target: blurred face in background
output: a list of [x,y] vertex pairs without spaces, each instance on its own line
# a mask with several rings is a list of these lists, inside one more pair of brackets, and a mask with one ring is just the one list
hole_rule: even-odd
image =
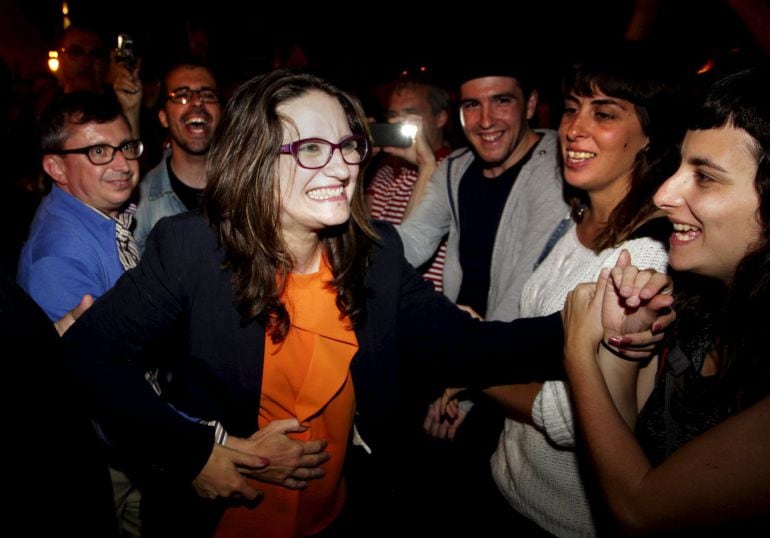
[[109,53],[100,37],[96,34],[90,31],[79,29],[70,29],[64,36],[59,54],[59,69],[56,74],[64,93],[79,91],[91,91],[99,93],[103,92],[105,81],[109,66]]
[[410,118],[419,117],[422,121],[422,126],[426,139],[431,147],[435,151],[440,148],[443,143],[443,130],[448,120],[448,111],[440,111],[435,115],[427,98],[427,89],[423,85],[394,90],[390,96],[386,115],[389,123],[399,123],[408,122]]
[[169,130],[173,151],[181,151],[193,155],[203,155],[207,153],[220,118],[221,108],[216,81],[209,70],[203,67],[181,66],[170,72],[166,78],[166,87],[170,95],[176,95],[176,99],[167,95],[165,105],[159,112],[160,123]]

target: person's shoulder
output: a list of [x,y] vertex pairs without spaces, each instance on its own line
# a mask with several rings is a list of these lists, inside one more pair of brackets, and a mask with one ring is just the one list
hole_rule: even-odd
[[165,154],[160,162],[154,167],[145,173],[139,184],[139,192],[141,198],[145,199],[156,193],[155,190],[159,189],[167,176],[167,164]]
[[161,218],[153,228],[146,241],[143,258],[163,259],[177,267],[187,270],[196,266],[207,265],[206,260],[214,260],[215,265],[221,263],[222,255],[216,253],[220,250],[217,235],[206,219],[195,210],[167,217]]
[[393,224],[380,220],[372,220],[372,227],[376,234],[376,238],[374,242],[375,248],[375,253],[396,253],[403,257],[403,244],[400,236]]
[[[30,234],[23,248],[29,252],[35,252],[37,256],[54,255],[69,256],[76,252],[81,252],[86,245],[92,245],[108,238],[108,235],[100,235],[107,229],[100,226],[90,226],[78,215],[65,211],[43,209],[37,214],[30,228]],[[110,238],[114,238],[114,232],[108,231]]]
[[456,149],[443,159],[441,162],[448,162],[448,163],[460,161],[472,161],[474,158],[474,154],[470,146],[465,146]]
[[376,244],[384,245],[396,241],[400,242],[400,237],[393,224],[382,220],[372,220],[372,226],[377,235]]
[[553,159],[556,159],[558,155],[559,144],[557,132],[551,129],[535,129],[534,132],[539,135],[540,138],[533,151],[533,157]]
[[193,210],[162,218],[159,220],[155,227],[161,232],[177,234],[182,236],[194,238],[198,240],[204,239],[208,237],[216,237],[213,230],[206,219],[197,210]]

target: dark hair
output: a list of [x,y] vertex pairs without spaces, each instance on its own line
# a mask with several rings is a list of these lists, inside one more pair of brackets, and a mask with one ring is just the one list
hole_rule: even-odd
[[[675,171],[679,161],[678,146],[684,134],[684,120],[680,109],[679,86],[659,66],[635,49],[624,49],[607,57],[578,65],[571,70],[563,81],[563,92],[565,96],[573,94],[583,97],[590,97],[598,92],[632,103],[643,131],[649,140],[648,145],[636,155],[629,191],[613,210],[608,219],[608,224],[595,239],[593,247],[596,252],[619,245],[627,239],[635,229],[657,210],[652,199],[658,187]],[[586,193],[567,186],[566,192],[572,207],[573,218],[579,222],[581,213],[580,208],[588,202]]]
[[[157,105],[158,109],[162,109],[168,101],[168,94],[169,90],[167,82],[170,75],[174,72],[181,69],[186,69],[190,70],[195,69],[203,69],[209,72],[214,80],[217,81],[217,78],[212,68],[206,64],[193,58],[189,58],[183,60],[177,61],[166,69],[161,79],[160,86],[160,90]],[[219,98],[222,99],[221,93]]]
[[743,130],[752,138],[752,152],[758,164],[754,185],[759,197],[758,219],[761,228],[759,241],[739,263],[731,287],[718,293],[705,286],[690,285],[694,290],[690,296],[678,296],[681,323],[687,326],[705,319],[711,319],[713,342],[717,352],[721,394],[739,410],[759,400],[770,392],[770,363],[767,359],[766,335],[770,321],[768,306],[770,299],[770,153],[770,69],[765,65],[760,68],[746,70],[721,78],[708,89],[700,106],[694,111],[688,126],[690,130],[703,130],[730,127]]
[[130,126],[116,98],[111,94],[100,94],[82,91],[59,95],[45,109],[40,120],[41,146],[43,154],[63,149],[64,142],[71,136],[70,127],[76,125],[84,125],[90,123],[102,124],[111,122],[120,117]]
[[62,48],[71,34],[89,34],[101,42],[103,47],[104,37],[101,32],[89,26],[74,26],[72,25],[68,27],[61,33],[56,41],[57,48]]
[[[282,237],[279,217],[280,209],[277,171],[286,119],[277,111],[281,105],[315,91],[330,95],[341,104],[353,133],[369,136],[366,118],[359,104],[343,91],[315,76],[278,70],[245,82],[229,101],[216,132],[209,154],[208,184],[203,201],[203,212],[217,232],[220,241],[226,252],[226,266],[232,270],[235,299],[244,324],[255,318],[265,324],[274,342],[284,340],[290,325],[288,312],[280,300],[288,274],[292,271],[295,261]],[[362,185],[357,182],[351,205],[351,217],[347,223],[323,234],[322,241],[334,278],[331,284],[337,290],[337,305],[343,319],[346,315],[355,327],[363,318],[366,300],[363,279],[368,265],[372,242],[376,236],[367,218]]]
[[397,80],[391,91],[391,95],[397,92],[405,90],[413,90],[425,89],[426,99],[431,107],[431,111],[434,116],[444,111],[449,113],[450,109],[450,97],[448,92],[444,89],[430,82],[414,77],[404,77]]
[[468,55],[466,61],[458,66],[455,79],[458,89],[467,82],[475,79],[495,76],[506,77],[515,79],[525,98],[528,99],[538,86],[539,78],[535,68],[529,60],[522,58],[513,59],[509,54],[503,57],[494,57],[486,53],[475,55]]

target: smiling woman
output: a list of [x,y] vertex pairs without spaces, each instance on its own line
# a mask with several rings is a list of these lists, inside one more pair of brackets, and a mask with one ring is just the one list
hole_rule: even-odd
[[[560,366],[559,315],[526,324],[480,323],[455,307],[407,263],[395,229],[368,221],[359,176],[368,155],[369,137],[362,108],[350,96],[317,77],[278,71],[250,80],[239,88],[224,110],[210,150],[203,214],[188,213],[161,220],[149,235],[142,260],[67,333],[69,356],[85,394],[91,396],[92,412],[137,465],[162,470],[144,489],[147,535],[222,536],[304,536],[320,532],[339,533],[349,519],[363,525],[350,535],[368,534],[373,521],[382,521],[401,472],[399,407],[400,351],[408,346],[426,361],[439,356],[448,382],[462,375],[464,384],[475,387],[485,375],[509,381],[541,379]],[[350,518],[338,518],[348,495],[342,468],[355,460],[361,491],[351,496]],[[141,366],[170,369],[162,400],[147,387]],[[525,357],[537,351],[553,360],[510,362],[512,341]],[[166,336],[176,339],[175,354],[161,358],[153,344]],[[360,457],[347,458],[354,449]]]
[[675,284],[677,324],[662,353],[651,364],[659,370],[655,379],[640,375],[639,363],[619,360],[606,352],[606,341],[624,314],[622,290],[638,276],[636,267],[614,270],[612,283],[590,290],[591,300],[578,289],[568,303],[565,361],[586,449],[613,515],[622,529],[635,534],[682,532],[714,536],[737,535],[766,535],[770,526],[770,413],[770,364],[766,350],[770,264],[770,108],[766,97],[770,89],[770,70],[765,66],[726,76],[712,84],[691,116],[682,150],[680,168],[660,188],[654,198],[672,223],[670,265],[681,273]]

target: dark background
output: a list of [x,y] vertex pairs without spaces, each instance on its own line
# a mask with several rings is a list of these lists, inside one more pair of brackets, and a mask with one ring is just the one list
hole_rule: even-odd
[[[300,46],[312,69],[349,88],[393,79],[402,71],[425,67],[440,79],[449,79],[455,65],[472,55],[535,55],[543,65],[555,67],[596,48],[611,46],[622,39],[633,9],[633,0],[566,2],[548,0],[496,2],[459,0],[459,9],[449,10],[442,5],[419,4],[431,15],[414,14],[416,2],[320,2],[275,1],[256,5],[232,0],[188,1],[150,1],[70,0],[69,5],[72,23],[100,29],[112,44],[118,32],[131,33],[145,60],[144,69],[147,77],[154,77],[164,64],[187,49],[192,38],[203,38],[209,60],[225,83],[235,84],[286,59],[295,44]],[[753,47],[753,40],[723,0],[663,0],[651,39],[666,51],[667,60],[675,59],[698,66],[711,56],[736,48]],[[28,73],[33,67],[44,70],[46,54],[61,31],[61,2],[49,0],[0,0],[0,53],[13,72]]]

